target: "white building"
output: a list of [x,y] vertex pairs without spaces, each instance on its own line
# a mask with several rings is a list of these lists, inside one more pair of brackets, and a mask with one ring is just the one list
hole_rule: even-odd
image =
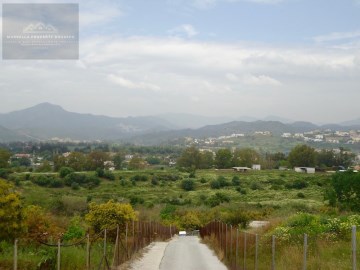
[[256,170],[260,171],[261,169],[261,165],[259,164],[256,164],[252,165],[252,170]]
[[296,167],[293,169],[297,172],[302,173],[314,174],[315,172],[315,168],[311,167]]

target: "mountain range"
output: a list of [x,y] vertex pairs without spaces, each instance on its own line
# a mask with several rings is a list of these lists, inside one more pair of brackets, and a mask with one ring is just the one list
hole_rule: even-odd
[[155,137],[157,141],[188,136],[195,137],[212,137],[237,133],[248,133],[258,131],[270,131],[277,136],[285,132],[304,132],[316,129],[348,130],[353,129],[360,129],[360,119],[337,124],[319,126],[308,122],[293,122],[288,119],[270,116],[261,121],[251,117],[230,118],[226,117],[210,117],[185,114],[167,114],[152,116],[128,117],[112,117],[77,113],[66,111],[62,107],[48,103],[42,103],[26,109],[3,114],[0,114],[0,142],[37,140],[38,141],[48,140],[54,138],[88,141],[97,140],[127,140],[135,138],[151,141]]

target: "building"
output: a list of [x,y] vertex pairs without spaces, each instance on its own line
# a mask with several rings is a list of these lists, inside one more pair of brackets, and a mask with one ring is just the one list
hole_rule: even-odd
[[315,168],[311,167],[296,167],[293,169],[297,172],[302,173],[314,174],[315,172]]
[[249,172],[247,171],[251,170],[251,168],[245,167],[232,167],[233,170],[237,172]]
[[252,165],[252,170],[256,170],[260,171],[261,169],[261,165],[259,164],[256,164]]

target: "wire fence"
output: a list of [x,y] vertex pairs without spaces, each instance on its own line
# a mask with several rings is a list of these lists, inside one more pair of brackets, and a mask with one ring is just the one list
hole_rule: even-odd
[[267,269],[299,269],[303,270],[312,269],[349,269],[356,270],[359,263],[359,257],[357,246],[360,239],[357,237],[356,226],[350,227],[344,241],[333,241],[330,239],[324,239],[316,235],[302,235],[292,236],[290,241],[283,241],[280,236],[255,234],[243,231],[236,227],[224,223],[220,221],[213,221],[200,229],[200,237],[215,250],[217,254],[228,267],[230,270]]
[[[171,238],[173,235],[178,233],[178,229],[173,226],[165,226],[156,222],[149,222],[133,221],[122,226],[118,225],[112,228],[106,229],[97,234],[88,234],[83,238],[78,240],[73,243],[67,243],[59,239],[56,243],[47,243],[37,239],[37,247],[46,248],[52,255],[50,261],[42,258],[38,265],[39,269],[73,270],[78,269],[86,270],[101,269],[111,270],[116,269],[121,265],[132,258],[142,249],[155,241],[165,241]],[[28,269],[26,262],[28,255],[28,251],[24,251],[31,245],[36,246],[35,243],[31,243],[27,240],[16,239],[14,242],[13,259],[13,270],[24,269]]]

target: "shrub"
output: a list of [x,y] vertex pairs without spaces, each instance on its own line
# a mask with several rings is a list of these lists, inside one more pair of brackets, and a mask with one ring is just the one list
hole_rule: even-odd
[[195,186],[195,184],[194,180],[190,179],[186,179],[182,180],[181,184],[181,188],[185,190],[186,191],[190,191],[194,190]]
[[210,206],[210,207],[214,207],[220,205],[222,203],[226,202],[230,202],[230,198],[226,195],[221,193],[217,193],[214,195],[210,196],[206,202],[206,204]]
[[288,189],[303,189],[307,187],[308,187],[308,183],[304,180],[296,180],[290,183],[285,184],[285,187]]
[[156,185],[158,185],[158,178],[155,176],[153,176],[151,182],[151,184],[155,186]]
[[144,203],[144,199],[140,197],[136,196],[131,196],[130,199],[130,204],[134,206],[137,204],[142,204]]
[[240,185],[240,178],[238,176],[234,176],[232,179],[232,183],[235,187],[236,186]]
[[59,171],[59,175],[62,179],[63,178],[70,174],[75,172],[74,169],[67,167],[62,167]]
[[135,175],[131,177],[131,181],[137,181],[135,182],[140,181],[145,182],[149,179],[148,178],[146,175]]
[[305,196],[302,192],[298,192],[300,193],[297,193],[297,197],[300,198],[305,198]]
[[137,217],[136,213],[130,204],[117,203],[113,201],[108,201],[107,203],[99,204],[100,205],[93,203],[93,202],[89,204],[89,213],[85,217],[86,221],[91,225],[95,232],[99,232],[104,229],[113,227],[117,225],[124,227],[127,221],[128,222],[136,219]]
[[200,183],[206,183],[208,181],[206,179],[202,177],[200,180]]
[[261,190],[262,188],[261,184],[257,182],[253,182],[250,187],[252,190]]
[[111,181],[114,181],[115,180],[115,176],[111,171],[107,170],[104,172],[104,173],[103,177]]

